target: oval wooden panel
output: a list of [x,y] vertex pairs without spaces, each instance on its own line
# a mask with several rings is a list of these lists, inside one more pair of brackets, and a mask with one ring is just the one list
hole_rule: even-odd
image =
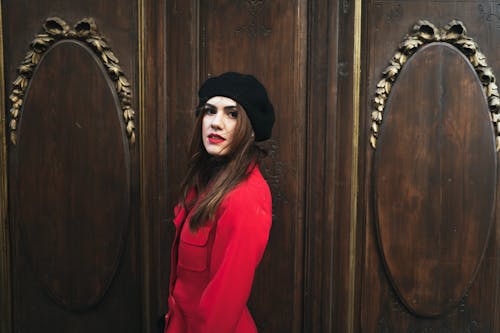
[[374,168],[375,202],[379,239],[388,273],[395,289],[406,306],[417,315],[437,317],[458,304],[472,281],[479,266],[486,246],[493,215],[496,184],[496,159],[494,137],[487,104],[478,78],[472,66],[460,51],[447,43],[432,43],[422,48],[413,55],[402,69],[389,97],[375,155]]
[[17,187],[18,203],[16,215],[21,237],[22,249],[29,257],[36,273],[46,290],[58,303],[71,309],[81,309],[94,305],[101,299],[111,282],[119,262],[128,223],[130,187],[128,144],[125,137],[116,93],[99,60],[88,47],[78,41],[66,40],[57,43],[46,52],[34,74],[27,92],[19,126],[19,139],[17,149]]

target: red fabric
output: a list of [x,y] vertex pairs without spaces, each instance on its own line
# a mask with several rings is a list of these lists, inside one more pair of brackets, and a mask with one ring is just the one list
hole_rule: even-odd
[[175,213],[176,234],[172,249],[172,262],[170,282],[169,311],[166,317],[165,333],[256,333],[257,329],[246,305],[251,289],[255,270],[261,259],[267,243],[272,220],[271,203],[271,195],[267,184],[256,166],[247,179],[234,188],[223,200],[215,214],[216,219],[193,234],[188,228],[189,218],[184,210],[177,207]]

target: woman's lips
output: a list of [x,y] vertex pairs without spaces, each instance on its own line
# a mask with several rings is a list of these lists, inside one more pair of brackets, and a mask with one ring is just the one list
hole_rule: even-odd
[[225,139],[225,138],[217,134],[209,134],[208,137],[208,141],[212,144],[218,144],[226,140]]

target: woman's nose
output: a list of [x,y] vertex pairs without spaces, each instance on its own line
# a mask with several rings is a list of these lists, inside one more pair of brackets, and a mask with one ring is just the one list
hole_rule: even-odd
[[214,129],[215,128],[221,129],[223,125],[223,113],[221,112],[217,112],[213,118],[211,125]]

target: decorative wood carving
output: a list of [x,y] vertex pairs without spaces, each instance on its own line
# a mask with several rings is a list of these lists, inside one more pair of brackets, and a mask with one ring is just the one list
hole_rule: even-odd
[[106,69],[109,77],[114,83],[117,95],[118,95],[122,111],[126,129],[130,144],[135,143],[135,131],[134,116],[135,112],[131,106],[131,101],[132,93],[130,85],[119,64],[119,61],[103,36],[99,34],[95,23],[92,18],[85,18],[76,23],[72,30],[63,19],[56,17],[51,17],[46,20],[43,26],[43,31],[34,37],[30,45],[30,49],[27,53],[23,61],[17,70],[19,76],[14,80],[12,90],[9,97],[10,103],[10,120],[9,124],[10,132],[10,140],[13,145],[16,145],[16,133],[19,116],[22,109],[23,101],[32,76],[45,52],[56,42],[62,40],[70,40],[72,39],[82,41],[94,51]]
[[[419,323],[405,331],[413,333],[429,333],[433,332],[444,333],[478,333],[483,332],[480,322],[476,319],[467,306],[467,295],[465,295],[458,306],[456,311],[449,313],[445,318],[456,323],[459,322],[463,329],[459,330],[452,328],[447,320],[437,320],[434,318],[419,318]],[[381,316],[377,321],[377,327],[376,332],[383,333],[400,333],[401,329],[398,324],[408,318],[412,317],[400,302],[397,295],[388,288],[387,295],[388,299],[387,306],[395,317],[391,317]],[[461,314],[458,317],[457,313]]]
[[445,42],[451,44],[463,53],[474,67],[482,83],[484,92],[486,96],[491,113],[491,117],[496,133],[496,150],[500,152],[500,98],[495,77],[491,68],[487,64],[485,55],[480,50],[476,42],[471,38],[466,35],[466,28],[462,22],[453,20],[442,29],[437,28],[431,23],[425,20],[421,20],[413,26],[411,33],[400,43],[397,52],[390,61],[390,65],[383,72],[382,78],[378,83],[374,101],[374,109],[371,115],[372,121],[370,143],[375,150],[380,129],[383,119],[383,115],[386,103],[392,87],[396,80],[402,68],[407,61],[418,49],[427,44],[435,42]]
[[488,5],[488,7],[483,4],[478,4],[478,9],[484,20],[487,22],[493,23],[496,29],[500,29],[500,3],[497,3],[495,7],[497,11],[493,11]]
[[278,154],[279,148],[279,144],[275,139],[271,139],[261,144],[268,152],[268,157],[263,162],[262,171],[270,187],[272,193],[273,205],[273,209],[277,203],[283,204],[287,204],[288,200],[285,193],[282,190],[282,184],[281,184],[285,167],[285,163],[279,160]]
[[240,27],[235,31],[239,33],[241,32],[245,32],[253,38],[255,38],[260,35],[266,37],[271,33],[271,29],[263,24],[258,23],[258,14],[262,9],[265,3],[265,0],[245,0],[245,3],[248,8],[251,19],[249,24]]
[[389,278],[400,299],[411,312],[422,317],[441,316],[455,308],[475,278],[483,259],[493,220],[496,186],[496,166],[495,137],[491,124],[490,107],[484,97],[483,86],[467,57],[455,47],[446,42],[435,42],[423,46],[409,59],[392,89],[386,106],[387,110],[374,159],[374,202],[380,247]]
[[126,241],[130,208],[130,155],[126,136],[123,132],[120,104],[117,99],[113,85],[95,53],[79,40],[67,39],[58,42],[46,51],[34,73],[24,99],[23,112],[20,116],[16,149],[12,149],[13,173],[12,183],[12,218],[19,231],[19,246],[44,290],[58,305],[71,310],[82,310],[90,308],[102,300],[115,277]]

